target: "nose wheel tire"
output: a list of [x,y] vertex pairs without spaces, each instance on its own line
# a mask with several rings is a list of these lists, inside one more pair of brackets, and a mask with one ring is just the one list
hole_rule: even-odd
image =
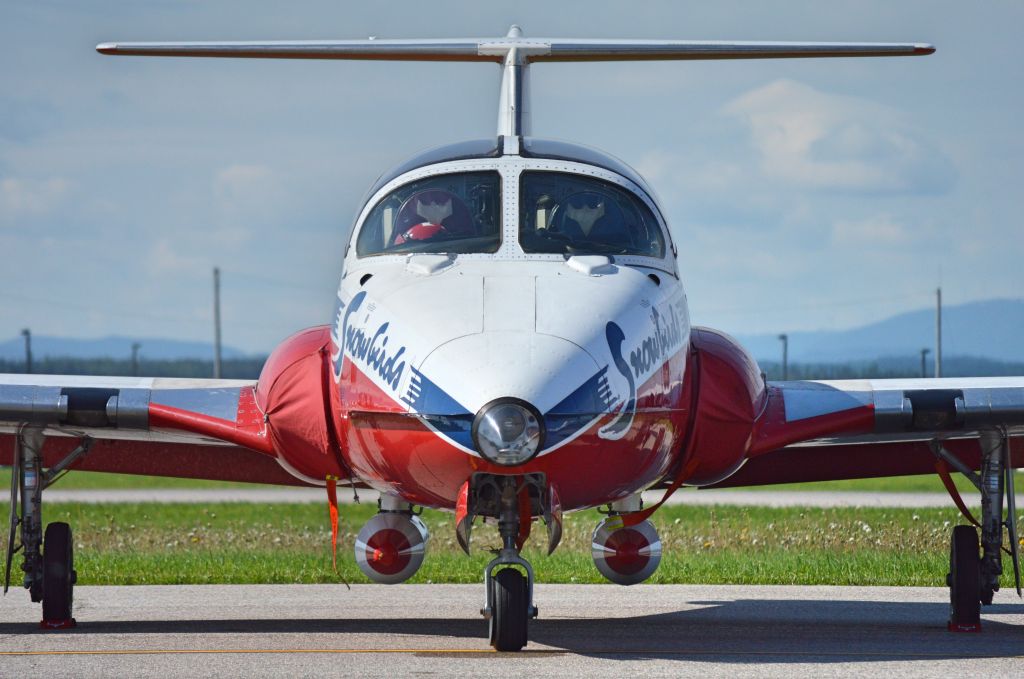
[[497,572],[492,581],[492,596],[493,608],[489,622],[489,636],[491,644],[497,651],[519,651],[526,645],[528,633],[529,603],[527,578],[516,568],[506,568]]
[[68,523],[52,522],[46,528],[44,538],[43,561],[43,627],[50,628],[74,627],[75,622],[72,616],[73,600],[73,591],[77,576],[74,566],[72,531]]
[[980,631],[981,587],[979,544],[977,530],[972,526],[961,525],[953,528],[950,557],[950,570],[947,580],[950,590],[951,613],[948,628],[952,631]]

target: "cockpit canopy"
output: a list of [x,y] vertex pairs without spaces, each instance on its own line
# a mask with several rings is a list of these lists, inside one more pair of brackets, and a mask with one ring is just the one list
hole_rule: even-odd
[[419,252],[434,253],[494,253],[500,246],[501,177],[497,171],[455,173],[433,176],[406,184],[394,190],[377,203],[364,221],[357,240],[357,255],[361,257],[375,255]]
[[520,177],[521,195],[519,217],[519,242],[525,253],[630,255],[660,258],[665,255],[665,242],[659,225],[649,208],[633,194],[609,182],[583,175],[546,171],[526,171]]
[[[518,228],[515,232],[524,254],[621,255],[664,258],[666,250],[665,238],[660,224],[647,204],[634,193],[609,181],[582,174],[547,170],[526,170],[519,175]],[[472,171],[436,175],[410,182],[393,190],[376,203],[363,222],[355,245],[358,257],[410,253],[444,253],[449,254],[494,253],[501,247],[503,227],[502,220],[502,178],[498,171]]]

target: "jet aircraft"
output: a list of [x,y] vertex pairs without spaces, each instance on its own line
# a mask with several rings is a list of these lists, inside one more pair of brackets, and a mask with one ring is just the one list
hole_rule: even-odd
[[[754,359],[728,334],[691,325],[672,233],[650,185],[627,164],[592,148],[534,137],[530,128],[528,69],[546,62],[913,56],[933,53],[927,44],[734,42],[528,38],[514,25],[504,38],[204,43],[103,43],[96,50],[112,55],[492,62],[501,67],[497,135],[426,151],[377,179],[351,230],[333,314],[325,325],[301,331],[279,344],[256,381],[18,375],[0,375],[0,463],[13,465],[5,592],[19,550],[24,585],[43,609],[43,627],[73,626],[74,544],[68,523],[42,521],[44,490],[69,469],[325,487],[335,516],[337,483],[380,491],[379,513],[360,529],[354,546],[357,565],[375,583],[401,583],[417,572],[427,552],[428,530],[415,513],[420,506],[452,511],[460,546],[469,553],[475,520],[496,521],[503,547],[483,573],[482,611],[493,647],[512,652],[527,644],[529,621],[538,614],[532,566],[520,554],[535,522],[545,526],[548,552],[559,545],[563,513],[601,506],[608,513],[592,532],[593,563],[608,580],[625,586],[647,580],[657,569],[663,549],[649,516],[680,487],[742,486],[939,472],[948,483],[950,469],[966,474],[982,493],[981,543],[975,526],[957,526],[951,534],[951,630],[977,630],[981,603],[991,603],[1008,551],[1019,583],[1012,469],[1024,463],[1024,378],[987,378],[768,382]],[[663,500],[643,508],[641,492],[662,490]]]

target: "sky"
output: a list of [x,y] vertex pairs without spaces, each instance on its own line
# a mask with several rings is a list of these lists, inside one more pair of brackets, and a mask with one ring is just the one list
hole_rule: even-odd
[[1024,189],[1022,3],[1016,2],[455,2],[225,2],[0,0],[0,339],[30,327],[35,334],[80,337],[118,335],[199,340],[212,338],[211,267],[222,268],[224,343],[263,354],[297,329],[330,322],[346,238],[365,192],[379,174],[425,147],[495,134],[499,68],[490,64],[164,59],[100,56],[93,47],[103,41],[502,36],[516,22],[527,36],[698,39],[931,42],[938,52],[918,58],[538,65],[532,68],[534,134],[597,146],[633,165],[654,185],[671,225],[694,322],[739,334],[853,327],[930,304],[940,283],[947,303],[1024,296]]

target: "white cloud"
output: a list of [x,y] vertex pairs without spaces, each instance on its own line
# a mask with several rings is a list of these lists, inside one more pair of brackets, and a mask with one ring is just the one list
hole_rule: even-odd
[[271,168],[262,164],[234,164],[218,171],[214,177],[213,188],[217,206],[217,214],[210,234],[221,244],[236,245],[246,241],[263,228],[276,227],[289,198],[279,178]]
[[861,98],[828,93],[792,80],[777,80],[743,95],[727,105],[724,112],[744,122],[761,159],[761,171],[767,176],[798,188],[883,192],[938,193],[946,192],[955,180],[951,163],[938,147],[911,125],[898,111]]
[[832,238],[835,245],[852,246],[890,246],[906,244],[912,239],[905,225],[897,221],[890,214],[880,214],[861,220],[841,220],[834,223],[832,230]]
[[151,271],[162,274],[172,274],[195,273],[205,268],[199,260],[178,254],[168,239],[160,239],[154,244],[148,257],[148,261]]
[[233,209],[240,209],[255,201],[263,202],[261,196],[265,195],[266,191],[274,187],[273,173],[267,165],[234,164],[219,171],[216,175],[214,182],[215,194],[225,207]]
[[53,210],[62,202],[69,190],[69,183],[64,179],[59,177],[42,180],[29,180],[12,177],[0,178],[0,222],[9,222],[13,217],[44,214]]

